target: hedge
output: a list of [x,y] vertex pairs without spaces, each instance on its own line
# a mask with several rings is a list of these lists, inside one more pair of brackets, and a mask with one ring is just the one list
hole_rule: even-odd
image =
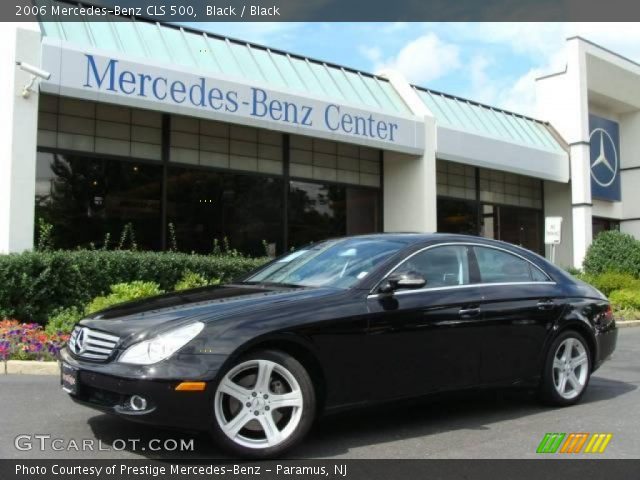
[[586,254],[583,266],[585,274],[592,275],[596,275],[608,272],[613,272],[626,273],[636,278],[640,278],[640,241],[636,240],[633,236],[615,231],[606,231],[599,234],[593,241]]
[[640,281],[628,273],[610,272],[606,272],[598,275],[583,274],[577,277],[580,278],[584,281],[594,286],[608,297],[614,291],[625,289],[635,289],[640,292]]
[[139,280],[156,282],[162,290],[171,291],[187,270],[209,279],[231,280],[263,264],[267,258],[250,258],[234,255],[198,255],[194,254],[120,251],[99,251],[79,250],[75,251],[27,252],[20,254],[0,255],[0,318],[11,318],[23,321],[45,324],[51,313],[60,308],[85,305],[95,297],[107,293],[111,285]]

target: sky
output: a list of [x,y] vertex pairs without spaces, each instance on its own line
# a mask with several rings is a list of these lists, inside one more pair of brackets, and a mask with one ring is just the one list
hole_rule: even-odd
[[193,23],[193,27],[374,73],[391,68],[400,72],[412,83],[529,115],[535,116],[535,77],[564,70],[566,59],[564,50],[567,37],[579,35],[635,61],[640,61],[640,24],[636,23],[331,23],[245,23]]

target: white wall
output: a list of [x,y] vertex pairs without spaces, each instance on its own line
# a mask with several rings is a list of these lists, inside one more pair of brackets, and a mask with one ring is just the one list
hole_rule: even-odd
[[[545,216],[557,216],[563,218],[561,230],[561,244],[556,246],[555,257],[555,264],[562,267],[573,266],[573,231],[572,218],[571,195],[571,184],[546,181],[544,183],[544,210]],[[550,258],[551,247],[546,245],[545,254],[546,258]]]
[[4,23],[0,29],[0,86],[0,174],[0,253],[18,252],[33,248],[35,197],[35,181],[38,105],[37,82],[35,88],[36,92],[25,98],[21,96],[24,85],[29,82],[31,75],[21,70],[15,65],[16,60],[40,67],[40,32],[37,24],[21,23]]

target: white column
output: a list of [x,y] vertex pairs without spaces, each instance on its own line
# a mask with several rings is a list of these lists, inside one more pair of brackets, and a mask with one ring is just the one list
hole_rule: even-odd
[[592,208],[589,136],[589,115],[586,56],[582,42],[578,39],[573,39],[567,42],[568,57],[567,70],[567,89],[564,93],[570,103],[572,113],[572,123],[566,138],[570,146],[573,223],[573,247],[574,267],[581,268],[586,252],[592,241]]
[[575,38],[567,41],[567,67],[565,72],[538,80],[537,85],[537,103],[539,116],[550,121],[570,146],[571,180],[571,199],[572,261],[574,267],[581,267],[587,250],[592,240],[592,205],[590,171],[588,100],[586,54],[580,39]]
[[434,117],[408,82],[397,72],[388,71],[380,74],[386,77],[415,115],[424,120],[425,149],[423,154],[415,156],[385,151],[383,161],[384,177],[384,232],[437,232],[436,150],[436,126]]
[[16,65],[16,61],[24,62],[39,67],[41,54],[41,35],[37,24],[21,23],[4,23],[0,29],[0,131],[2,136],[0,140],[0,253],[18,252],[33,248],[35,196],[35,181],[38,113],[38,104],[37,81],[34,88],[36,92],[24,99],[22,93],[24,86],[31,80],[31,75],[19,69]]
[[587,250],[591,243],[592,239],[592,207],[590,173],[590,154],[589,145],[582,143],[571,145],[571,167],[573,227],[573,259],[574,267],[581,268]]

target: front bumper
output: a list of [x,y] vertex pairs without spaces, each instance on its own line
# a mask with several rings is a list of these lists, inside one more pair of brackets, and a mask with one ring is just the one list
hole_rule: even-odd
[[[82,361],[73,356],[64,348],[61,352],[61,361],[77,371],[77,393],[68,395],[76,402],[104,412],[117,415],[138,422],[187,430],[205,430],[209,428],[213,410],[213,399],[217,373],[224,359],[216,355],[180,355],[160,363],[156,366],[139,366],[114,363],[98,363]],[[175,391],[176,386],[183,381],[206,381],[205,391]],[[139,395],[147,401],[145,410],[133,410],[128,403],[132,395]]]

